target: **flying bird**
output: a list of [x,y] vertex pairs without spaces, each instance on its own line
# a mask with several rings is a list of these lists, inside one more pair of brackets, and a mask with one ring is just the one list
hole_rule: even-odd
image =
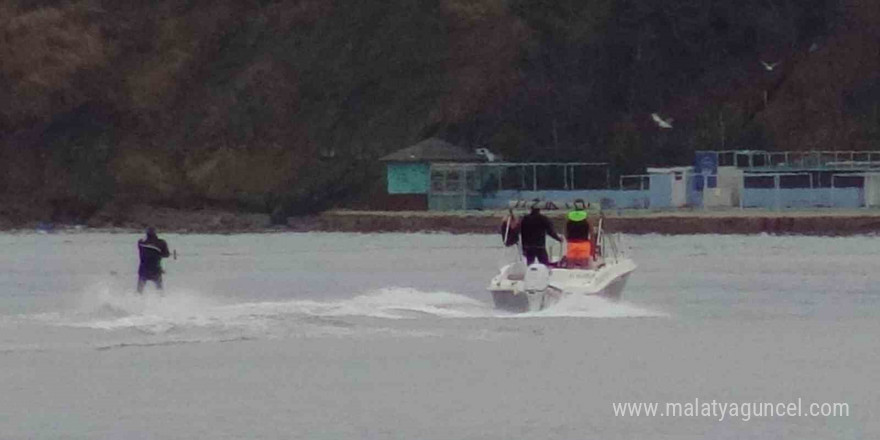
[[480,156],[485,157],[488,162],[495,162],[497,158],[497,156],[486,148],[477,148],[475,151],[476,154]]
[[669,118],[665,120],[660,117],[657,113],[653,113],[652,112],[651,117],[656,124],[661,128],[666,129],[671,129],[673,120],[672,118]]
[[764,67],[767,71],[773,71],[775,67],[780,63],[778,62],[777,62],[770,64],[762,60],[761,62]]

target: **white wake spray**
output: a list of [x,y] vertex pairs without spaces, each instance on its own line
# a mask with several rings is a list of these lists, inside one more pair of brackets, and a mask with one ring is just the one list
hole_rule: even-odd
[[529,317],[570,317],[593,318],[647,318],[668,317],[669,315],[663,312],[653,310],[623,301],[613,301],[605,298],[594,296],[572,296],[563,297],[556,305],[541,311],[522,314],[516,316]]
[[213,311],[219,305],[216,301],[195,291],[179,289],[173,289],[160,293],[154,292],[139,294],[104,283],[87,290],[81,296],[78,307],[63,320],[65,325],[109,330],[131,328],[152,332],[164,332],[177,326],[189,326],[193,327],[215,325],[219,323],[214,315]]
[[426,292],[411,288],[389,287],[344,299],[322,301],[309,299],[235,303],[215,299],[194,290],[169,289],[162,295],[152,292],[141,295],[106,284],[100,284],[83,292],[76,310],[44,314],[33,317],[49,324],[103,330],[117,330],[132,329],[153,334],[179,330],[233,331],[248,334],[277,333],[279,328],[290,329],[300,326],[334,326],[339,328],[360,326],[365,321],[353,321],[362,318],[388,320],[510,318],[550,318],[561,317],[608,318],[663,317],[668,315],[624,302],[615,302],[595,297],[567,297],[549,309],[538,312],[514,314],[494,309],[490,302],[455,293],[442,291]]

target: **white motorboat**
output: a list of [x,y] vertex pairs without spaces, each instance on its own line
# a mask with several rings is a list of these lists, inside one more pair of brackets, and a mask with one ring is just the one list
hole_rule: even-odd
[[492,279],[488,288],[491,293],[496,308],[515,312],[538,311],[551,306],[567,295],[576,295],[599,296],[614,300],[619,300],[629,275],[636,269],[636,264],[619,251],[615,237],[604,234],[602,230],[602,219],[600,219],[593,242],[596,252],[585,267],[568,265],[560,255],[548,266],[536,262],[527,266],[520,255],[518,260],[502,267],[499,274]]

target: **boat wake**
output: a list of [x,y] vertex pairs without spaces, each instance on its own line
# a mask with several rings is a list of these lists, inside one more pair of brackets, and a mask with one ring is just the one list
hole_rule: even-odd
[[544,310],[520,314],[516,316],[531,317],[569,317],[592,318],[665,318],[670,316],[666,313],[654,310],[624,301],[615,301],[597,296],[584,296],[570,295],[562,298],[558,303]]
[[147,333],[165,333],[190,329],[232,330],[241,329],[259,332],[271,332],[285,326],[351,328],[370,320],[396,320],[438,318],[474,318],[493,316],[490,305],[466,296],[448,292],[424,292],[409,288],[385,288],[346,299],[322,301],[309,299],[296,299],[280,301],[231,303],[227,300],[216,299],[195,291],[170,289],[162,296],[154,293],[139,295],[128,292],[123,293],[109,285],[99,285],[82,293],[78,305],[71,310],[32,315],[28,318],[50,325],[105,330],[121,330],[132,329]]
[[426,292],[410,288],[385,288],[344,299],[323,301],[308,299],[296,299],[280,301],[232,303],[193,291],[171,289],[161,296],[154,293],[143,294],[122,293],[108,285],[101,285],[82,293],[78,306],[72,310],[34,315],[30,317],[49,325],[112,331],[133,330],[148,334],[188,333],[205,331],[222,338],[236,338],[241,335],[260,337],[330,334],[337,335],[367,331],[387,331],[392,321],[491,318],[547,318],[562,317],[607,318],[659,317],[667,315],[623,302],[615,302],[596,297],[567,297],[552,307],[538,312],[513,314],[497,310],[490,304],[465,295],[449,292]]

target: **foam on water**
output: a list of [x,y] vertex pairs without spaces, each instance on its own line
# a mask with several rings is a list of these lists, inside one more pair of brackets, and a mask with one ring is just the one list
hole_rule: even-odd
[[[391,319],[398,319],[428,317],[451,318],[485,317],[491,312],[491,308],[485,303],[464,295],[441,291],[435,292],[424,292],[410,288],[395,288],[391,287],[370,292],[348,299],[330,302],[308,301],[291,301],[272,305],[281,310],[315,316],[358,316]],[[256,306],[261,307],[267,305],[263,303]]]
[[491,310],[487,304],[466,296],[447,292],[424,292],[409,288],[385,288],[348,299],[330,301],[296,300],[226,304],[211,303],[191,292],[170,292],[164,297],[155,297],[145,300],[137,297],[132,305],[130,297],[121,301],[117,299],[108,302],[113,310],[126,310],[138,315],[147,314],[163,317],[178,323],[192,323],[220,321],[232,324],[245,320],[308,317],[360,317],[390,319],[401,319],[427,317],[452,318],[489,316]]
[[556,304],[544,310],[518,315],[524,317],[570,317],[593,318],[639,318],[668,317],[669,315],[663,312],[653,310],[623,301],[613,301],[605,298],[594,296],[578,296],[572,295],[564,297]]
[[152,292],[140,295],[103,283],[82,292],[77,307],[70,311],[47,313],[31,316],[36,320],[51,325],[113,331],[131,329],[153,334],[166,333],[176,330],[206,329],[213,332],[232,330],[249,334],[260,333],[264,335],[277,333],[277,328],[289,328],[298,325],[329,327],[355,332],[360,323],[350,320],[358,318],[389,320],[488,318],[551,318],[560,317],[605,318],[660,317],[668,315],[624,302],[615,302],[595,297],[567,297],[549,309],[533,313],[512,314],[497,310],[489,303],[465,295],[444,291],[426,292],[411,288],[391,287],[372,291],[346,299],[326,301],[303,299],[263,302],[227,303],[196,291],[171,289],[160,295]]

